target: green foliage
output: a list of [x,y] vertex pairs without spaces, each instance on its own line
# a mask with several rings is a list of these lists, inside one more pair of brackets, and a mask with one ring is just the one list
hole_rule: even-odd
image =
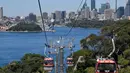
[[127,58],[125,59],[130,60],[130,49],[128,49],[124,51],[124,58]]
[[[22,58],[21,62],[22,61],[24,68],[24,69],[28,69],[28,72],[30,73],[31,72],[35,72],[39,71],[39,70],[43,65],[42,66],[43,60],[44,58],[38,54],[27,54]],[[25,72],[26,72],[26,71],[25,70]]]
[[78,72],[82,73],[86,73],[84,71],[86,68],[87,67],[85,63],[78,63],[77,68]]
[[82,49],[84,50],[80,50],[76,52],[75,51],[73,58],[74,56],[74,61],[73,59],[74,63],[76,63],[77,59],[78,61],[79,56],[91,56],[92,54],[93,53],[89,50],[86,50]]
[[[112,51],[112,46],[111,39],[107,37],[100,35],[102,36],[98,36],[94,34],[91,34],[91,35],[82,40],[81,41],[81,46],[84,47],[89,47],[87,49],[94,51],[93,52],[93,58],[94,56],[97,57],[94,55],[101,55],[105,57]],[[85,49],[87,48],[82,48]],[[83,41],[83,42],[82,43],[82,41]]]
[[111,25],[115,22],[112,20],[107,20],[103,21],[93,20],[81,19],[83,20],[71,20],[71,23],[67,24],[67,26],[71,27],[69,26],[73,26],[73,24],[75,24],[74,27],[78,27],[87,28],[100,28],[104,26]]
[[[85,59],[85,63],[81,64],[78,67],[80,69],[78,70],[81,73],[85,72],[85,73],[91,73],[91,72],[86,72],[89,71],[89,70],[92,71],[92,70],[89,69],[84,69],[85,67],[88,68],[88,67],[94,67],[94,65],[95,65],[96,61],[94,60],[96,56],[98,56],[98,55],[102,55],[103,57],[107,57],[109,53],[111,52],[113,47],[112,47],[112,41],[111,41],[111,37],[113,33],[115,35],[115,44],[116,44],[116,49],[113,55],[112,55],[115,58],[116,61],[118,61],[120,67],[121,66],[121,70],[120,70],[120,73],[130,73],[129,70],[130,69],[130,49],[126,49],[130,47],[130,31],[129,31],[130,30],[130,21],[127,20],[120,20],[120,21],[117,21],[110,25],[108,25],[102,28],[101,28],[101,32],[100,32],[101,34],[97,36],[98,35],[92,34],[85,38],[80,41],[80,42],[82,49],[88,50],[91,51],[91,55],[90,56],[84,56]],[[117,58],[117,55],[118,55],[118,58]],[[92,73],[94,73],[93,71]],[[87,25],[86,25],[87,26]],[[79,55],[79,54],[78,54]],[[82,54],[83,55],[83,54]]]
[[129,66],[125,68],[123,68],[118,72],[121,73],[130,73],[130,66]]
[[89,57],[87,58],[85,58],[85,63],[86,67],[95,67],[96,61],[97,63],[96,59],[93,59]]
[[93,67],[89,67],[85,69],[85,73],[94,73],[95,72],[95,68]]
[[128,65],[130,61],[126,59],[122,58],[118,61],[119,64],[124,66]]
[[43,57],[38,54],[27,54],[20,60],[22,61],[14,61],[12,62],[8,65],[0,69],[0,73],[43,73],[44,72],[43,68],[43,64],[42,66],[44,58],[45,57]]
[[80,50],[74,53],[74,56],[90,56],[92,52],[90,50],[86,50],[82,49],[83,50]]
[[39,25],[38,25],[34,23],[22,22],[19,23],[15,26],[12,27],[7,30],[8,31],[42,31],[42,30]]

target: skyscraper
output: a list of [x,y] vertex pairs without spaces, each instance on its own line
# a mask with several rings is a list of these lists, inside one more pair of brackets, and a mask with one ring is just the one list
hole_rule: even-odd
[[65,19],[66,17],[66,11],[62,11],[61,15],[62,19]]
[[99,13],[103,14],[105,9],[110,9],[110,4],[108,3],[104,3],[106,4],[101,4],[101,8],[99,9]]
[[117,18],[121,18],[124,14],[124,7],[119,7],[117,10]]
[[106,3],[106,9],[110,9],[110,3]]
[[81,18],[85,18],[89,19],[90,17],[90,10],[88,6],[87,5],[87,0],[85,0],[85,1],[81,10]]
[[90,11],[89,7],[87,7],[81,11],[81,18],[85,18],[89,19],[90,17]]
[[115,0],[115,13],[117,10],[117,0]]
[[0,7],[0,19],[4,18],[3,17],[3,7]]
[[105,9],[106,9],[106,4],[101,4],[101,8],[99,9],[99,13],[103,14]]
[[60,11],[55,11],[56,19],[56,21],[60,21],[62,17],[62,12]]
[[48,19],[48,13],[47,12],[43,12],[43,19]]
[[95,2],[96,4],[95,0],[91,0],[91,10],[95,9]]
[[51,19],[56,19],[56,14],[55,13],[51,13]]
[[114,10],[112,9],[105,9],[104,14],[106,20],[112,19],[113,17]]
[[124,13],[125,13],[125,16],[130,16],[130,0],[128,0],[128,1],[126,5]]
[[31,13],[29,15],[29,21],[37,22],[35,21],[37,21],[36,16],[35,14]]
[[96,9],[93,9],[91,12],[91,19],[97,19],[97,16],[98,14]]

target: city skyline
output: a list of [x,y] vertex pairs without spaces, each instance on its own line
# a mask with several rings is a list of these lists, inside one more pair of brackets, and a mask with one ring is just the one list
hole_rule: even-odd
[[[25,16],[29,14],[31,12],[32,12],[37,15],[39,15],[39,11],[38,7],[37,0],[33,1],[35,0],[17,0],[11,1],[1,0],[0,2],[0,6],[4,8],[4,16]],[[63,0],[65,1],[59,0],[54,0],[56,1],[49,0],[45,1],[41,0],[42,8],[43,12],[47,12],[49,13],[53,12],[57,10],[63,11],[66,10],[68,12],[72,11],[76,11],[77,10],[81,0],[75,0],[77,1],[73,0],[69,1],[71,0]],[[115,7],[114,3],[116,2],[113,0],[98,0],[98,1],[96,0],[96,8],[98,9],[100,8],[102,3],[106,3],[106,2],[110,1],[111,7],[112,8],[114,9]],[[121,6],[125,6],[126,2],[125,0],[121,0],[119,1],[118,2],[118,7]],[[91,0],[87,0],[87,4],[91,9]]]

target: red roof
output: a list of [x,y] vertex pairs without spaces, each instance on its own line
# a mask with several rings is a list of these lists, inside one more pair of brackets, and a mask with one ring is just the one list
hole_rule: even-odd
[[100,63],[115,63],[115,61],[111,60],[100,60],[96,62]]

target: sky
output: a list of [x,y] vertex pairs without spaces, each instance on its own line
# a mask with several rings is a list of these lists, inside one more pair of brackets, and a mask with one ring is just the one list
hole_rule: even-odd
[[[0,0],[0,6],[3,7],[4,11],[4,16],[26,16],[30,13],[32,12],[33,13],[37,15],[40,15],[38,7],[38,3],[36,2],[39,0]],[[82,0],[41,0],[42,10],[43,12],[47,12],[49,13],[53,12],[57,10],[62,10],[60,11],[65,10],[68,12],[72,11],[76,11],[78,8],[81,1]],[[111,8],[115,8],[114,6],[115,0],[96,0],[96,8],[100,8],[102,3],[110,2],[111,6]],[[118,0],[118,7],[121,6],[125,6],[126,2],[126,0]],[[92,6],[90,6],[91,4],[91,0],[87,0],[87,3],[90,8]]]

